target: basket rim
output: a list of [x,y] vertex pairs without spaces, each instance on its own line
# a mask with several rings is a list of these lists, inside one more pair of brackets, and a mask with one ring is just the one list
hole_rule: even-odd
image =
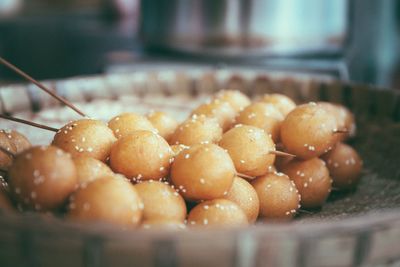
[[[392,224],[397,225],[400,223],[400,208],[385,209],[387,210],[372,211],[332,221],[323,220],[317,221],[296,222],[275,224],[269,223],[258,224],[250,227],[233,229],[218,229],[218,232],[226,233],[258,235],[259,234],[286,234],[302,236],[315,236],[341,233],[345,234],[351,232],[360,232],[366,229],[388,227]],[[37,214],[6,214],[0,217],[0,224],[9,224],[26,227],[42,231],[51,230],[56,230],[52,226],[56,226],[60,229],[76,231],[74,230],[79,230],[91,235],[105,235],[106,232],[107,237],[117,236],[120,238],[130,237],[131,235],[140,236],[144,234],[147,237],[153,234],[148,231],[135,229],[131,231],[121,231],[115,226],[102,223],[93,223],[85,224],[73,222],[58,218],[49,220],[45,219]],[[379,87],[374,85],[355,82],[342,81],[327,79],[323,77],[309,79],[322,85],[329,83],[336,84],[343,86],[356,87],[362,90],[383,93],[395,96],[400,96],[400,90],[390,89]],[[110,73],[112,74],[99,75],[79,76],[58,80],[45,80],[44,83],[54,84],[62,82],[78,81],[82,79],[95,79],[106,80],[111,77],[116,75],[128,76],[132,73],[126,73],[120,74]],[[22,87],[27,88],[28,83],[13,84],[0,86],[0,91],[6,88],[15,87]],[[220,70],[199,68],[195,71],[214,72],[229,71],[230,67]],[[295,80],[310,76],[302,74],[296,75],[289,73],[291,79]],[[254,71],[259,75],[265,75],[270,78],[271,71]],[[174,236],[174,233],[167,231],[162,231],[164,236]],[[238,67],[230,68],[234,73],[238,71]],[[139,73],[148,74],[148,71],[137,71],[134,73]],[[182,231],[182,233],[191,235],[191,231]],[[155,237],[159,237],[159,231],[154,231]],[[204,231],[205,230],[194,230],[193,234]],[[244,68],[244,70],[252,72],[253,70]],[[28,218],[33,218],[34,223]],[[211,228],[206,231],[214,231]]]

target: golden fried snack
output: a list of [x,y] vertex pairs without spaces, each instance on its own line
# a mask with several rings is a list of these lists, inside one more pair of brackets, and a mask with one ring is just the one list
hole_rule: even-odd
[[342,143],[339,143],[330,151],[321,157],[326,163],[328,169],[333,181],[333,186],[339,189],[350,189],[354,187],[358,182],[361,174],[363,163],[359,155],[353,148],[346,144]]
[[329,176],[329,172],[325,164],[325,162],[318,158],[314,158],[307,160],[303,161],[299,160],[294,160],[289,163],[283,168],[282,172],[289,176],[291,180],[293,180],[301,196],[301,206],[308,208],[316,208],[322,206],[329,195],[331,191],[331,187],[332,181],[331,177]]
[[319,156],[332,149],[338,140],[337,136],[334,132],[337,128],[337,123],[335,118],[333,115],[326,111],[326,109],[312,102],[310,103],[301,105],[297,107],[287,115],[281,126],[281,140],[287,152],[291,153],[302,159],[308,159]]
[[193,201],[221,198],[228,193],[232,185],[235,174],[235,170],[234,165],[228,153],[220,147],[214,144],[199,144],[191,147],[177,155],[171,167],[171,180],[174,185],[180,192],[186,200],[195,200]]
[[108,123],[108,127],[113,131],[114,135],[118,138],[125,136],[134,132],[138,130],[145,130],[157,132],[156,128],[153,125],[146,117],[138,114],[132,113],[123,113],[111,119]]
[[285,95],[281,94],[266,94],[261,98],[261,102],[271,104],[277,108],[281,113],[285,118],[296,106],[295,102],[292,99]]
[[113,175],[108,177],[101,178],[89,183],[86,187],[78,189],[70,198],[70,202],[68,208],[67,218],[80,221],[102,221],[126,227],[135,227],[139,225],[142,217],[143,204],[134,186],[128,181],[122,177]]
[[220,99],[215,99],[208,103],[203,104],[198,107],[192,111],[192,115],[204,115],[208,117],[216,118],[223,131],[225,131],[229,129],[233,123],[236,115],[236,113],[232,106],[228,103],[224,101],[218,100]]
[[0,211],[3,212],[14,212],[16,211],[10,198],[8,185],[7,184],[4,178],[0,174]]
[[250,183],[242,178],[236,176],[234,179],[233,184],[227,195],[224,198],[233,202],[237,204],[245,213],[247,217],[249,223],[254,223],[258,216],[259,212],[259,208],[260,202],[257,193]]
[[144,180],[148,180],[152,179],[156,180],[164,177],[168,174],[173,155],[170,147],[166,141],[160,136],[154,132],[141,130],[142,131],[136,131],[130,134],[120,138],[116,141],[112,148],[110,156],[110,165],[113,171],[117,173],[120,173],[131,179]]
[[235,124],[241,124],[253,126],[263,129],[266,133],[270,135],[274,142],[278,141],[280,137],[280,130],[281,124],[284,119],[284,117],[278,109],[272,105],[260,102],[249,105],[244,109],[243,109],[236,118]]
[[180,125],[176,129],[172,135],[170,139],[170,144],[182,144],[188,146],[196,144],[207,143],[214,143],[218,142],[221,138],[222,134],[222,129],[219,125],[218,121],[214,118],[210,118],[203,115],[193,115],[186,120]]
[[104,123],[98,120],[90,119],[82,119],[67,124],[58,131],[54,137],[52,145],[56,146],[71,154],[73,157],[78,156],[86,156],[95,158],[104,162],[109,156],[112,144],[114,143],[116,139],[111,129]]
[[108,165],[94,158],[85,156],[82,156],[73,158],[74,163],[77,171],[78,183],[81,186],[86,186],[88,183],[100,178],[108,176],[112,176],[114,174]]
[[275,220],[290,219],[295,215],[300,206],[300,196],[294,182],[290,180],[288,176],[282,173],[269,173],[257,178],[251,182],[257,193],[260,203],[260,216],[265,219],[271,219]]
[[245,226],[249,224],[248,223],[247,217],[243,210],[235,203],[229,200],[223,199],[215,199],[213,200],[205,201],[195,206],[190,212],[187,220],[189,226],[194,226],[205,227],[209,226],[228,227],[226,226],[233,227]]
[[11,165],[13,161],[13,157],[17,152],[17,150],[15,144],[13,143],[11,135],[9,135],[6,131],[2,130],[0,132],[0,146],[2,150],[0,150],[0,169],[6,173],[8,169]]
[[19,203],[28,208],[42,211],[53,210],[59,208],[64,204],[68,197],[75,189],[77,185],[77,175],[76,168],[69,154],[54,146],[42,146],[38,147],[33,147],[17,155],[12,165],[9,170],[9,181],[10,193]]
[[13,143],[16,149],[15,153],[20,153],[25,150],[31,147],[32,146],[30,142],[27,138],[27,137],[17,131],[11,130],[0,130],[0,138],[4,138],[3,137],[4,134],[9,140],[10,138],[12,145]]
[[247,106],[251,104],[251,101],[248,96],[247,96],[243,93],[237,90],[220,90],[214,97],[214,99],[218,99],[218,100],[226,102],[230,104],[236,112],[238,112],[242,110]]
[[165,113],[165,112],[158,111],[156,112],[150,112],[147,116],[147,118],[162,137],[168,142],[172,135],[175,131],[178,126],[178,122],[172,117]]
[[184,200],[181,195],[174,190],[171,186],[162,182],[156,181],[145,181],[135,185],[136,190],[142,200],[144,205],[143,214],[143,220],[151,220],[154,224],[156,220],[163,221],[172,221],[179,222],[183,223],[186,217],[186,205]]
[[354,116],[351,111],[342,105],[338,104],[335,104],[327,102],[318,102],[318,105],[322,106],[324,108],[330,113],[334,116],[337,122],[337,130],[343,131],[347,131],[347,133],[337,133],[337,135],[340,141],[342,141],[348,138],[348,137],[352,137],[355,136],[356,132],[356,125]]
[[224,133],[219,144],[222,148],[226,149],[231,157],[238,172],[253,177],[262,175],[268,172],[269,168],[273,165],[276,156],[269,152],[275,150],[275,145],[271,138],[262,130],[256,127],[243,125],[237,125],[225,133]]

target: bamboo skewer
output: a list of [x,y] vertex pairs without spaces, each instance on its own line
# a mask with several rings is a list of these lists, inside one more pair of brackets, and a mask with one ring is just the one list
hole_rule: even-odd
[[20,123],[26,124],[32,126],[43,129],[55,132],[57,132],[60,130],[52,127],[37,123],[22,119],[9,116],[2,114],[0,114],[0,118],[2,118],[8,120],[14,121]]
[[64,104],[72,109],[80,115],[84,117],[86,117],[85,113],[84,113],[69,101],[53,92],[41,83],[36,80],[32,77],[27,74],[11,63],[4,59],[4,58],[0,57],[0,63],[7,67],[25,79],[34,84],[42,90],[44,91]]

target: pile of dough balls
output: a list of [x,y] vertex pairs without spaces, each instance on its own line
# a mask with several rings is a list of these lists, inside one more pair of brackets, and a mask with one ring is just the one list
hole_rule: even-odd
[[[343,141],[355,135],[355,122],[353,114],[343,106],[325,102],[296,105],[289,97],[281,94],[267,94],[253,101],[240,91],[227,90],[218,92],[212,99],[193,110],[188,118],[180,123],[164,112],[151,112],[144,116],[136,113],[125,113],[113,118],[107,123],[98,120],[86,118],[68,123],[56,133],[52,143],[47,146],[32,146],[24,136],[14,131],[0,131],[0,167],[5,179],[1,179],[0,198],[0,210],[5,211],[34,211],[54,214],[73,221],[88,222],[100,221],[126,228],[151,228],[180,229],[188,227],[245,226],[260,221],[290,220],[297,215],[300,208],[307,209],[319,208],[324,204],[333,188],[344,190],[353,189],[359,180],[363,162],[357,152]],[[293,156],[283,156],[277,149],[287,153]]]

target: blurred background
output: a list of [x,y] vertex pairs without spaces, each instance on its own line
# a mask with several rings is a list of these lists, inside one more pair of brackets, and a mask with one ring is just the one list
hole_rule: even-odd
[[[0,55],[17,65],[37,79],[49,79],[109,72],[128,71],[144,68],[184,68],[188,66],[211,66],[217,68],[225,66],[255,67],[267,70],[274,70],[323,73],[341,79],[373,84],[384,87],[400,88],[400,0],[336,0],[332,1],[308,0],[150,0],[0,0]],[[18,81],[18,77],[0,66],[0,83]]]

